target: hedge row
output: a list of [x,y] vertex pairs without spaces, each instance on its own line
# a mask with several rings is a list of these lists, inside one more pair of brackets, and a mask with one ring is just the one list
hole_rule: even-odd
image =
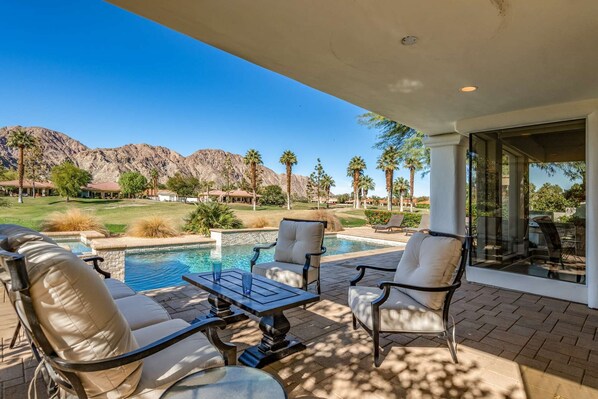
[[[367,223],[371,225],[384,224],[390,220],[391,214],[400,214],[400,212],[394,212],[379,210],[365,210],[365,214],[367,221]],[[421,220],[422,214],[420,213],[404,213],[404,218],[402,223],[402,227],[418,227]]]

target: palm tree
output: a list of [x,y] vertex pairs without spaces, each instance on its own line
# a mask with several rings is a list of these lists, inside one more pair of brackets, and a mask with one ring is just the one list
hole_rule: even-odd
[[210,200],[210,190],[215,186],[215,182],[210,180],[208,180],[204,182],[204,188],[205,188],[208,201]]
[[424,166],[421,157],[416,154],[409,154],[404,160],[404,165],[410,172],[409,186],[410,202],[410,211],[413,212],[414,181],[415,172],[422,169]]
[[290,210],[291,208],[291,185],[292,171],[292,167],[298,163],[296,155],[290,150],[285,150],[279,160],[279,162],[286,166],[287,191],[287,209]]
[[404,211],[403,205],[403,201],[404,197],[409,191],[409,184],[408,180],[402,177],[398,177],[394,182],[393,186],[395,186],[393,188],[398,195],[400,199],[400,206],[399,211],[402,212]]
[[153,168],[150,172],[150,179],[151,177],[152,186],[153,196],[157,196],[158,184],[159,171],[155,168]]
[[256,206],[258,179],[258,165],[264,164],[263,163],[261,155],[258,151],[254,149],[249,149],[244,158],[245,164],[249,166],[250,170],[249,169],[250,174],[251,186],[253,193],[252,203],[254,212],[256,210]]
[[359,188],[361,189],[363,198],[364,200],[364,209],[367,209],[367,201],[368,191],[371,190],[375,189],[375,184],[373,180],[370,176],[365,175],[361,175],[359,181]]
[[387,200],[387,210],[392,211],[392,198],[393,186],[394,172],[399,166],[399,155],[398,151],[396,147],[391,145],[386,147],[378,159],[377,168],[384,171],[386,180]]
[[354,201],[354,208],[359,208],[360,206],[358,191],[359,189],[359,181],[360,177],[363,173],[366,168],[366,164],[363,158],[359,156],[354,156],[350,161],[347,170],[347,176],[352,177],[353,181]]
[[324,190],[326,194],[326,205],[327,209],[329,207],[330,193],[332,187],[335,187],[335,182],[333,178],[329,175],[325,174],[322,179],[321,183]]
[[19,126],[14,129],[10,134],[7,141],[7,145],[12,148],[18,148],[18,179],[19,183],[18,198],[18,203],[23,203],[23,191],[24,169],[24,154],[25,150],[34,147],[37,142],[36,138]]

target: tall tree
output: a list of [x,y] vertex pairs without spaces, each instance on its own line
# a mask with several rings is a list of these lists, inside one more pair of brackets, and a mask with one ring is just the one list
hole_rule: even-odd
[[361,156],[354,156],[350,161],[347,170],[347,176],[352,177],[353,181],[354,207],[357,209],[360,207],[359,194],[359,181],[360,177],[363,173],[366,168],[366,164],[364,160]]
[[409,192],[409,181],[403,177],[398,177],[393,184],[393,188],[396,195],[400,198],[399,205],[399,211],[402,212],[404,211],[404,198]]
[[66,197],[66,202],[70,202],[70,197],[74,197],[78,195],[81,190],[81,187],[88,185],[91,181],[91,175],[89,172],[79,168],[69,161],[66,161],[61,164],[54,166],[51,171],[51,179],[56,189],[61,196]]
[[44,157],[43,150],[40,144],[36,140],[36,144],[28,150],[25,154],[24,160],[25,166],[25,175],[27,179],[31,180],[32,184],[32,197],[35,198],[36,194],[36,190],[35,183],[38,179],[43,180],[47,180],[47,173],[48,171],[47,166],[44,162]]
[[330,195],[332,186],[333,187],[335,187],[335,182],[333,178],[329,175],[325,174],[322,179],[322,187],[326,196],[326,207],[329,208]]
[[29,149],[36,145],[37,140],[34,136],[21,127],[19,126],[12,130],[8,137],[7,144],[9,147],[18,149],[18,181],[19,185],[18,190],[18,203],[23,203],[23,190],[24,168],[25,168],[24,161],[24,156],[25,150]]
[[298,163],[296,155],[291,151],[286,149],[283,153],[279,161],[281,164],[285,165],[286,169],[287,191],[287,209],[289,210],[292,208],[291,203],[291,193],[292,171],[292,167]]
[[404,166],[409,169],[410,175],[409,183],[410,205],[410,211],[413,212],[414,185],[415,172],[419,170],[423,169],[423,165],[421,157],[417,153],[413,153],[407,152],[403,158]]
[[211,180],[207,180],[203,182],[203,188],[205,189],[208,202],[210,199],[210,191],[214,188],[215,184],[215,182]]
[[424,133],[411,128],[407,126],[374,113],[369,112],[358,116],[359,123],[371,128],[379,131],[378,140],[374,147],[383,149],[391,145],[395,146],[399,153],[399,159],[410,171],[410,198],[412,204],[413,200],[414,190],[413,191],[415,171],[422,171],[422,175],[429,173],[430,157],[430,149],[424,146]]
[[135,197],[142,193],[146,190],[148,183],[146,177],[138,172],[130,171],[124,173],[120,175],[118,182],[123,194],[130,198]]
[[168,189],[176,193],[178,197],[184,198],[184,202],[186,202],[188,197],[195,195],[199,189],[199,180],[192,176],[185,176],[178,172],[176,172],[175,175],[169,178],[166,185],[167,185]]
[[158,186],[159,172],[157,168],[153,168],[150,172],[150,176],[152,187],[152,192],[153,196],[157,196],[158,188]]
[[249,174],[251,187],[253,196],[252,201],[253,210],[256,210],[257,197],[258,181],[259,176],[258,175],[259,172],[258,167],[263,164],[261,155],[258,151],[254,149],[249,149],[244,158],[245,164],[249,166]]
[[320,209],[320,205],[321,191],[323,188],[323,179],[326,174],[322,165],[319,157],[317,163],[314,169],[309,178],[311,182],[312,187],[315,189],[317,198],[317,209]]
[[234,169],[231,158],[230,159],[230,154],[225,154],[225,158],[221,172],[224,179],[224,185],[220,188],[227,193],[226,198],[226,202],[230,202],[230,191],[235,188],[233,183],[234,173]]
[[368,192],[375,189],[375,184],[373,179],[369,176],[365,175],[361,175],[359,179],[359,188],[361,189],[362,195],[364,202],[364,209],[367,209],[367,206]]
[[378,159],[377,168],[384,171],[385,173],[387,196],[387,210],[392,211],[393,186],[394,176],[394,172],[399,166],[399,155],[398,150],[394,145],[390,145],[384,149],[381,155]]

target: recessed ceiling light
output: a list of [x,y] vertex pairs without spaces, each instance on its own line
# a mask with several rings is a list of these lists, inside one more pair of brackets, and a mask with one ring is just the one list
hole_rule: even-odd
[[463,92],[472,92],[477,90],[479,88],[476,86],[467,86],[460,88],[460,91]]
[[401,39],[401,43],[404,45],[408,46],[416,44],[416,43],[418,39],[416,36],[406,36]]

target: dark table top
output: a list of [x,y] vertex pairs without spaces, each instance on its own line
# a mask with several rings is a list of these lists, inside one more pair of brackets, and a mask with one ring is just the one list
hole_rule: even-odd
[[318,301],[320,296],[283,284],[259,275],[253,274],[252,290],[249,296],[243,295],[242,284],[242,275],[244,271],[237,269],[222,270],[220,283],[213,282],[212,272],[185,274],[182,279],[202,289],[242,309],[259,317]]

